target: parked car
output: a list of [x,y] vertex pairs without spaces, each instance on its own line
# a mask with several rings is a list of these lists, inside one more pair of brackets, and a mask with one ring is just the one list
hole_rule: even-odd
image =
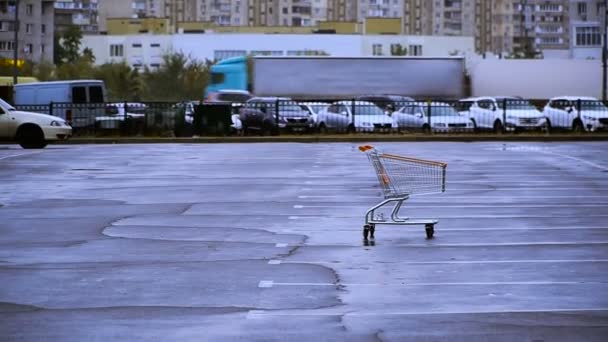
[[320,133],[327,133],[329,130],[353,132],[359,131],[364,132],[388,132],[392,130],[393,120],[381,108],[370,102],[360,101],[338,101],[323,109],[318,114],[318,128]]
[[138,121],[143,123],[148,107],[143,103],[129,102],[127,103],[110,103],[106,105],[105,115],[95,117],[95,127],[103,129],[116,129],[121,128],[124,123]]
[[520,130],[543,129],[546,127],[546,120],[544,115],[527,101],[517,97],[512,97],[502,96],[500,97],[481,97],[469,98],[460,100],[457,106],[460,113],[467,116],[473,121],[474,129],[492,130],[496,132]]
[[58,117],[49,115],[29,112],[19,111],[0,98],[0,139],[4,139],[17,141],[22,148],[43,148],[47,145],[49,141],[60,140],[65,140],[72,136],[72,127],[67,124],[66,121]]
[[323,109],[328,107],[329,105],[328,103],[318,102],[301,102],[303,103],[299,103],[300,107],[305,110],[309,112],[311,115],[316,126],[317,122],[318,112]]
[[590,97],[562,96],[550,99],[543,111],[544,115],[548,118],[548,129],[557,128],[567,129],[580,132],[585,131],[592,132],[608,128],[608,108],[602,102],[595,98]]
[[366,95],[354,98],[359,101],[364,101],[373,103],[384,110],[388,113],[390,113],[404,106],[408,102],[416,101],[413,98],[405,96],[397,95]]
[[310,131],[314,129],[314,122],[310,113],[304,110],[295,102],[288,98],[266,97],[254,97],[246,102],[240,110],[239,117],[244,133],[251,131],[257,131],[263,134],[276,134],[280,130],[285,130],[295,132],[299,132]]
[[465,116],[460,115],[453,107],[446,103],[440,102],[425,103],[421,102],[410,102],[391,115],[399,130],[410,129],[421,130],[424,132],[436,131],[434,132],[463,132],[472,131],[474,127],[472,120]]

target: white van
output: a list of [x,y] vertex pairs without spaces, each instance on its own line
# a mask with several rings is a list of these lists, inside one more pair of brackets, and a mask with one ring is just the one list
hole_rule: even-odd
[[18,84],[14,86],[14,103],[17,107],[26,109],[31,108],[39,112],[44,112],[64,119],[71,123],[73,127],[81,127],[94,126],[96,117],[105,115],[106,90],[104,82],[100,80],[71,80],[69,81],[37,82],[22,84]]

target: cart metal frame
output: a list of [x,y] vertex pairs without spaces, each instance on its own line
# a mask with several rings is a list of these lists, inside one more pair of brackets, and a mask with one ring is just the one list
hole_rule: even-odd
[[[384,194],[384,200],[366,211],[363,233],[364,240],[375,237],[375,224],[394,225],[424,225],[427,239],[432,239],[434,235],[434,225],[438,223],[438,219],[415,219],[399,216],[403,204],[411,195],[439,193],[445,192],[446,163],[413,158],[390,154],[381,153],[371,145],[359,146],[360,151],[366,153],[376,172],[379,182]],[[376,210],[393,205],[390,218],[386,218],[376,213]]]

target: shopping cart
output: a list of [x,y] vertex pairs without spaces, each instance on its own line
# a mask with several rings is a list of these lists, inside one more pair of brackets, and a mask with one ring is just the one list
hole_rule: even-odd
[[[398,216],[404,201],[412,195],[439,193],[445,192],[446,163],[418,159],[389,154],[381,153],[371,145],[359,146],[360,151],[366,153],[376,172],[379,182],[384,194],[384,201],[370,208],[366,214],[363,232],[363,239],[374,238],[375,224],[398,225],[424,225],[427,239],[433,238],[434,232],[434,225],[438,223],[438,219],[414,219]],[[376,215],[377,210],[389,204],[395,204],[389,219],[385,219],[382,213]]]

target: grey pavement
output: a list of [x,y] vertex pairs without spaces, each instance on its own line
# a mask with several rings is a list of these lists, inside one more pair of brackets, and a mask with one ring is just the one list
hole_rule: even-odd
[[383,198],[368,158],[357,150],[357,143],[315,143],[52,145],[43,150],[23,150],[13,145],[0,145],[0,341],[340,341],[608,341],[608,165],[607,142],[384,142],[375,144],[386,152],[448,162],[446,193],[412,197],[403,208],[407,216],[439,219],[433,240],[426,240],[423,226],[376,226],[376,239],[363,242],[362,229],[365,211]]

